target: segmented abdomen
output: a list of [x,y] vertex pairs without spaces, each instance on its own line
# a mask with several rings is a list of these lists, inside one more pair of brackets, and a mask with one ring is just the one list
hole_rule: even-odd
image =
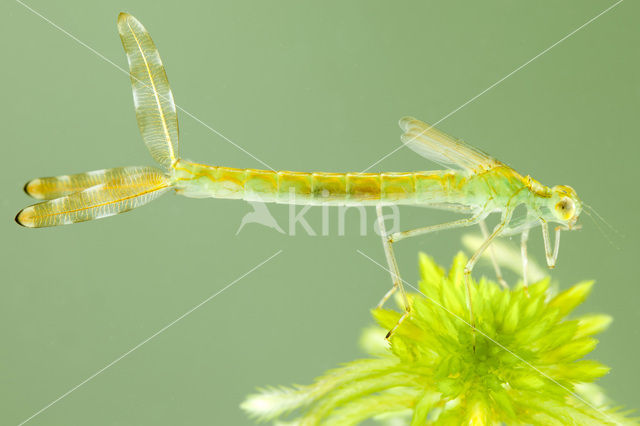
[[323,205],[376,204],[382,202],[398,204],[421,204],[451,202],[451,197],[456,198],[457,189],[463,176],[457,173],[449,171],[398,173],[333,173],[317,172],[313,173],[230,168],[201,165],[180,160],[175,168],[176,190],[184,196],[244,199],[250,201]]

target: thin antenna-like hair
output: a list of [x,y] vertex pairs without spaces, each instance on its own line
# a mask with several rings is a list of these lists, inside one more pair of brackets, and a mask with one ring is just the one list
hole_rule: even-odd
[[588,215],[596,226],[596,227],[603,235],[607,241],[610,245],[620,251],[620,247],[615,244],[607,232],[603,228],[600,224],[597,219],[598,219],[604,224],[612,231],[619,236],[621,236],[620,232],[607,222],[594,208],[583,202],[582,203],[584,208],[584,213]]

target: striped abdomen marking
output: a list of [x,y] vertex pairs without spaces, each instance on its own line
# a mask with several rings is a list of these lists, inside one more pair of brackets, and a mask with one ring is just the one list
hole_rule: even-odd
[[242,199],[269,202],[304,204],[375,204],[381,202],[404,204],[411,204],[425,202],[437,199],[440,203],[446,192],[450,191],[460,178],[458,174],[451,172],[379,173],[327,173],[321,172],[311,173],[284,171],[274,171],[207,166],[180,160],[175,167],[176,190],[186,196]]

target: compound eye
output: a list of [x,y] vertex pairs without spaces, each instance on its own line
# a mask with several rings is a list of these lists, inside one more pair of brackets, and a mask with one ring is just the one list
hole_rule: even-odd
[[556,205],[556,210],[562,220],[566,221],[570,220],[573,216],[575,211],[575,203],[569,197],[563,197]]

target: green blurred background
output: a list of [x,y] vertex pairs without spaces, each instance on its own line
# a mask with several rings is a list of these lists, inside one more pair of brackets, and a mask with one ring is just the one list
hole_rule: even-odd
[[[249,205],[241,201],[187,199],[170,194],[132,213],[74,226],[30,231],[14,224],[13,216],[30,201],[21,190],[29,178],[120,166],[153,164],[137,130],[128,77],[15,1],[2,5],[2,144],[0,246],[0,424],[18,424],[279,250],[284,252],[33,419],[31,425],[250,424],[237,405],[258,386],[308,382],[327,369],[362,355],[356,343],[362,328],[371,323],[369,312],[390,285],[387,273],[357,253],[357,249],[383,262],[379,236],[359,236],[357,214],[349,215],[347,236],[339,237],[335,220],[329,236],[287,235],[253,224],[234,235]],[[127,66],[115,25],[118,12],[127,11],[142,21],[158,45],[178,104],[274,168],[307,171],[360,171],[399,145],[398,117],[410,114],[432,123],[438,120],[614,3],[610,1],[384,1],[115,1],[103,2],[30,0],[28,5],[121,67]],[[612,244],[585,214],[583,231],[563,235],[559,264],[552,276],[565,287],[585,278],[598,283],[581,312],[606,312],[616,317],[593,356],[613,368],[601,383],[616,402],[638,409],[640,289],[637,282],[639,222],[637,122],[640,105],[638,2],[624,2],[440,124],[439,128],[466,140],[547,184],[570,184],[621,233],[605,230]],[[258,168],[262,165],[186,115],[179,113],[183,157],[211,164]],[[417,251],[425,250],[446,266],[461,244],[462,231],[451,231],[398,244],[397,253],[405,279],[417,280]],[[404,148],[374,167],[373,171],[408,171],[438,168]],[[441,222],[452,216],[420,208],[405,208],[402,228]],[[542,263],[544,259],[539,231],[532,234],[529,252]],[[288,206],[270,208],[282,226],[287,227]],[[307,215],[310,225],[319,230],[320,210]]]

